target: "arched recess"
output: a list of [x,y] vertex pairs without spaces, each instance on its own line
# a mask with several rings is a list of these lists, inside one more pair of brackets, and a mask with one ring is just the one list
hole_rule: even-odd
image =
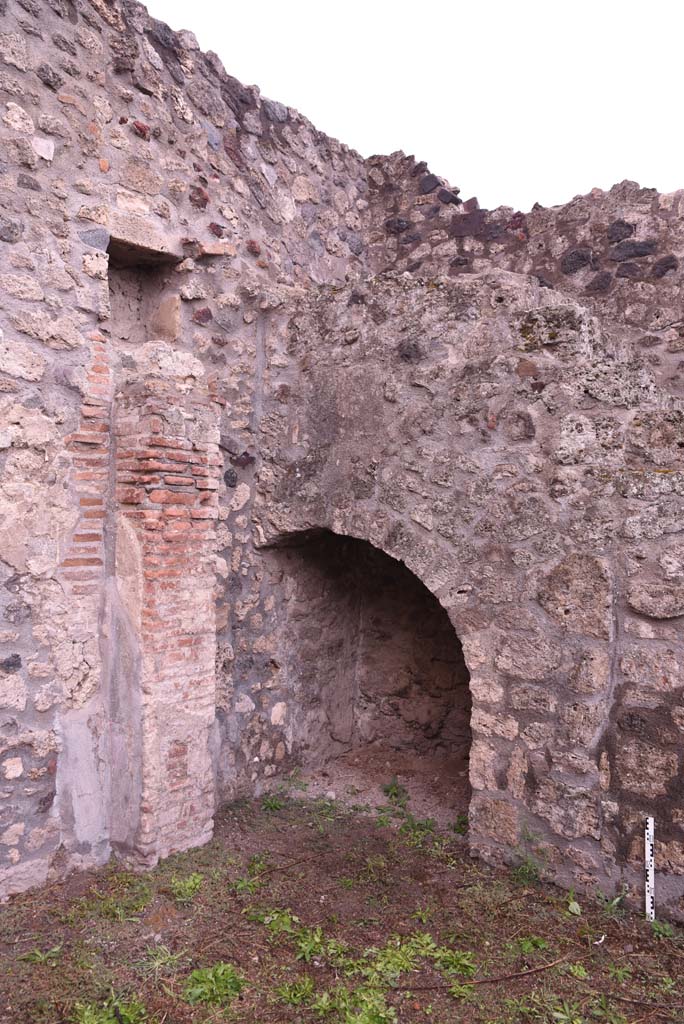
[[290,738],[293,755],[316,786],[332,788],[338,796],[362,803],[382,798],[382,787],[394,776],[408,789],[414,813],[448,822],[468,811],[470,796],[469,770],[471,697],[469,673],[459,639],[448,614],[435,596],[405,563],[363,539],[325,529],[306,529],[278,537],[269,543],[270,557],[277,560],[281,582],[281,658],[290,684],[293,713]]

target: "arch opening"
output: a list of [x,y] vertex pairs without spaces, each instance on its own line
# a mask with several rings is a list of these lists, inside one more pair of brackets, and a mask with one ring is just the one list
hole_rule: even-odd
[[375,805],[388,803],[383,788],[394,778],[408,791],[411,811],[418,817],[431,817],[447,825],[469,809],[470,793],[468,770],[471,701],[468,672],[462,648],[446,611],[418,578],[405,565],[364,541],[319,530],[295,535],[274,552],[282,575],[284,665],[293,689],[292,757],[301,768],[313,796],[331,792],[346,802]]

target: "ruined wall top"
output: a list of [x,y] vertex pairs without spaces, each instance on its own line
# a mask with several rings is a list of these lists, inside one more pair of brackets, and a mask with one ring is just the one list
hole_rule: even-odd
[[[679,218],[682,192],[664,196],[629,181],[547,210],[537,206],[527,215],[506,207],[481,211],[475,198],[462,203],[457,190],[413,158],[400,153],[363,160],[356,152],[318,131],[304,116],[231,78],[214,52],[202,53],[192,32],[174,32],[130,0],[0,0],[0,89],[6,97],[2,117],[1,239],[37,247],[52,235],[63,247],[74,243],[106,250],[110,237],[124,237],[187,258],[219,259],[235,278],[256,277],[261,285],[322,283],[394,268],[424,275],[476,273],[493,264],[528,275],[652,331],[679,320],[674,314],[681,281],[680,252],[683,241]],[[18,176],[9,171],[16,162],[22,168]]]

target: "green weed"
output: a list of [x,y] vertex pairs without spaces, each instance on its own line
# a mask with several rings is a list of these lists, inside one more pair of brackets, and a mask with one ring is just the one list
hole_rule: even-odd
[[598,1000],[591,1005],[591,1016],[604,1022],[604,1024],[627,1024],[627,1018],[611,1006],[606,995],[601,995]]
[[469,827],[469,822],[467,814],[462,813],[457,815],[456,819],[452,826],[452,830],[458,835],[463,836],[467,834]]
[[607,965],[607,971],[610,979],[622,983],[630,979],[632,972],[630,965],[620,966],[611,963]]
[[516,944],[519,951],[522,955],[529,955],[540,950],[544,950],[548,948],[548,943],[543,938],[536,936],[528,936],[519,938]]
[[589,979],[589,974],[583,964],[579,963],[572,963],[567,966],[567,972],[577,979],[584,980]]
[[325,946],[325,942],[322,929],[319,927],[314,928],[303,928],[298,932],[296,940],[296,959],[308,963],[312,960],[314,956],[319,956],[324,952]]
[[390,782],[382,787],[383,792],[391,804],[400,808],[405,809],[408,803],[408,792],[404,786],[400,784],[394,775]]
[[511,874],[515,881],[521,884],[525,885],[536,882],[540,879],[540,865],[530,854],[526,854],[517,866],[512,869]]
[[187,1002],[193,1005],[199,1003],[203,1004],[227,1006],[241,993],[245,986],[246,982],[244,978],[231,963],[220,962],[209,968],[203,968],[192,971],[185,985],[184,994]]
[[608,916],[612,918],[616,918],[624,915],[625,909],[623,904],[627,894],[627,890],[624,890],[613,897],[609,897],[601,892],[597,892],[597,899],[602,908],[603,912]]
[[282,810],[286,803],[276,794],[268,794],[263,799],[261,805],[263,810],[267,812],[273,812]]
[[204,875],[194,872],[184,878],[173,876],[170,881],[170,888],[176,902],[181,905],[187,905],[191,903],[194,897],[200,890],[203,880]]
[[74,1009],[73,1024],[145,1024],[149,1019],[144,1005],[135,998],[124,1000],[112,994],[108,1000],[102,1005],[77,1003]]
[[116,879],[113,886],[119,892],[102,892],[94,889],[91,897],[85,897],[76,905],[76,911],[79,916],[97,916],[120,922],[135,921],[152,900],[152,892],[148,883],[143,879],[123,872]]
[[291,1005],[296,1006],[309,1004],[313,998],[314,992],[314,984],[313,979],[308,976],[295,982],[286,983],[280,986],[276,990],[276,995],[279,1001],[286,1005]]
[[32,950],[19,956],[19,960],[34,964],[42,964],[51,967],[56,967],[62,950],[62,943],[44,952],[38,949]]
[[175,973],[187,959],[186,953],[182,952],[174,954],[164,945],[147,946],[145,957],[134,965],[141,974],[151,977],[155,980],[162,976]]
[[569,1003],[565,1000],[551,1008],[551,1020],[556,1024],[587,1024],[578,1004]]
[[658,940],[673,939],[675,936],[675,928],[668,922],[653,920],[651,923],[651,928],[653,936]]

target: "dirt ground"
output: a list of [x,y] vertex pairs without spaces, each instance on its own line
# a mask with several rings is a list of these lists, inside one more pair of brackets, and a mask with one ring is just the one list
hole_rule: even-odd
[[387,804],[388,798],[382,789],[392,777],[406,790],[412,814],[417,818],[432,818],[440,827],[447,828],[455,822],[460,815],[467,815],[470,796],[467,762],[457,757],[450,761],[443,752],[439,752],[432,756],[368,745],[339,756],[322,768],[302,771],[302,778],[307,784],[307,796],[334,799],[349,807],[365,807],[375,810]]
[[384,803],[371,811],[352,810],[337,800],[310,797],[305,779],[294,778],[289,790],[226,807],[218,817],[215,839],[204,848],[170,858],[149,874],[135,875],[113,865],[16,898],[0,908],[0,1021],[4,1024],[187,1024],[191,1022],[234,1022],[238,1024],[426,1024],[544,1022],[551,1024],[684,1024],[684,931],[662,922],[653,928],[611,894],[574,898],[541,881],[532,846],[514,871],[492,870],[467,855],[464,817],[455,818],[456,828],[440,828],[416,814],[398,774],[396,781],[388,777]]

